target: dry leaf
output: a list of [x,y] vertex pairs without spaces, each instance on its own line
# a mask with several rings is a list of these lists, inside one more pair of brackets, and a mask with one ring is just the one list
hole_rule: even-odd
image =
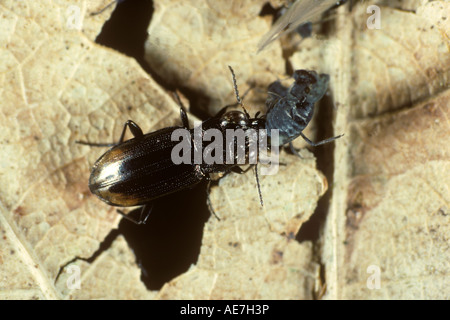
[[[116,141],[126,120],[133,119],[147,132],[179,122],[178,106],[166,93],[133,59],[93,42],[114,7],[97,16],[89,15],[107,5],[109,1],[83,1],[75,5],[69,1],[2,1],[0,28],[1,93],[0,142],[3,149],[0,170],[0,287],[0,299],[149,299],[153,298],[174,299],[309,299],[317,297],[324,289],[319,282],[326,281],[325,298],[449,298],[449,204],[449,149],[446,145],[449,135],[449,3],[445,1],[376,1],[381,8],[382,30],[369,30],[366,26],[368,3],[357,3],[351,15],[344,6],[329,25],[329,33],[304,40],[289,60],[294,68],[310,68],[331,74],[330,92],[335,108],[334,132],[347,134],[335,143],[332,180],[328,181],[316,168],[316,159],[303,149],[304,160],[281,153],[279,173],[273,176],[260,176],[265,205],[261,209],[254,176],[251,170],[244,175],[229,174],[211,192],[212,203],[221,221],[211,216],[205,225],[198,261],[186,272],[168,282],[158,291],[147,290],[141,281],[134,254],[121,236],[91,262],[75,259],[91,257],[108,233],[117,226],[120,215],[90,194],[87,183],[91,166],[104,150],[74,144],[78,139],[96,142]],[[241,95],[252,83],[263,90],[283,72],[285,61],[277,41],[257,56],[257,43],[270,26],[270,17],[257,16],[266,1],[192,1],[154,1],[155,9],[149,29],[147,61],[163,80],[210,100],[206,107],[212,115],[219,108],[235,101],[228,65],[234,66]],[[332,193],[324,228],[317,243],[295,241],[295,234],[314,212],[318,200],[327,190],[328,182]],[[248,106],[257,108],[261,103],[256,89],[246,100]],[[82,288],[70,287],[78,269]],[[378,271],[381,279],[379,289],[371,289]],[[317,130],[306,134],[313,139]]]
[[[2,241],[0,256],[0,278],[3,298],[67,298],[65,291],[55,286],[55,279],[61,267],[76,257],[90,257],[97,249],[100,243],[120,219],[114,208],[109,208],[90,195],[87,183],[91,166],[103,151],[75,144],[75,140],[84,139],[91,141],[113,141],[118,137],[125,121],[131,117],[147,129],[166,126],[179,120],[179,109],[170,97],[134,61],[110,49],[98,46],[89,37],[96,25],[99,33],[98,18],[86,15],[93,7],[80,9],[83,33],[65,22],[70,20],[64,13],[72,14],[72,2],[4,1],[0,8],[2,17],[1,40],[6,45],[1,48],[2,90],[1,142],[3,154],[0,172],[3,186],[0,190]],[[115,292],[106,293],[107,297],[144,297],[125,292],[114,296]],[[99,292],[81,296],[98,297]],[[136,286],[142,285],[137,277]]]
[[[110,248],[105,251],[91,263],[80,260],[68,265],[65,269],[70,271],[62,273],[56,285],[56,289],[67,299],[151,299],[155,298],[156,293],[151,291],[147,291],[145,285],[141,282],[140,277],[141,271],[136,266],[135,257],[132,251],[130,251],[128,244],[122,236],[118,236]],[[80,289],[75,288],[69,289],[70,285],[74,283],[72,279],[74,267],[80,268]]]
[[[335,40],[324,43],[322,70],[333,74],[331,81],[336,109],[335,131],[347,133],[346,143],[336,143],[333,194],[325,230],[322,262],[326,265],[327,298],[405,298],[449,299],[449,278],[448,221],[449,181],[448,168],[449,150],[446,139],[449,135],[449,39],[449,2],[437,1],[426,3],[421,7],[418,0],[415,7],[417,13],[381,6],[381,30],[369,30],[366,26],[367,15],[365,6],[358,6],[352,14],[352,20],[339,16],[336,22]],[[297,65],[302,63],[300,54],[293,63]],[[412,3],[409,1],[407,10],[411,10]]]
[[[149,35],[146,45],[146,60],[152,68],[156,72],[167,81],[179,87],[187,88],[200,96],[208,97],[209,105],[199,105],[198,107],[209,111],[210,114],[214,114],[223,107],[236,101],[232,87],[231,76],[227,67],[229,65],[234,68],[241,92],[245,91],[249,86],[254,85],[265,87],[279,74],[283,74],[284,62],[280,57],[281,53],[279,45],[275,45],[261,54],[257,55],[257,44],[260,38],[270,27],[270,20],[257,16],[266,0],[254,0],[212,1],[195,0],[185,1],[175,0],[169,1],[154,1],[155,10],[148,31]],[[248,102],[255,101],[249,96]]]
[[[327,181],[315,168],[315,162],[313,158],[301,160],[294,156],[280,159],[283,164],[276,175],[261,176],[261,183],[265,204],[261,207],[259,201],[254,174],[251,170],[244,175],[229,175],[220,180],[219,187],[213,189],[211,199],[216,213],[222,220],[210,219],[205,226],[203,237],[203,244],[198,263],[186,273],[166,285],[160,292],[160,298],[193,299],[312,299],[319,273],[319,265],[313,261],[312,243],[308,242],[300,244],[294,239],[302,223],[308,220],[316,206],[318,199],[327,189]],[[285,176],[291,177],[288,185],[280,188],[286,181]]]

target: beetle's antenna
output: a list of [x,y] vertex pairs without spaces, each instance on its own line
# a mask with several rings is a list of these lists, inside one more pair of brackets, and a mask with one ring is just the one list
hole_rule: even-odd
[[259,195],[260,199],[260,203],[262,207],[263,205],[263,201],[260,185],[258,173],[257,166],[257,164],[255,164],[255,174],[257,185]]
[[[235,92],[236,98],[238,102],[241,106],[242,107],[247,118],[250,119],[249,113],[247,111],[244,106],[243,102],[240,97],[238,89],[235,75],[234,71],[231,66],[228,66],[230,70],[232,75],[234,88]],[[257,163],[255,166],[255,174],[257,185],[259,195],[260,199],[261,206],[263,206],[263,200],[260,185],[258,173],[257,168]]]
[[247,118],[251,118],[250,117],[247,111],[244,106],[243,102],[240,97],[238,89],[235,75],[234,71],[231,66],[228,66],[230,70],[232,75],[234,88],[235,92],[236,98],[238,102],[241,106],[243,108],[245,115],[246,113]]
[[217,219],[219,221],[221,220],[219,216],[216,213],[212,205],[211,199],[210,198],[211,180],[208,176],[208,181],[206,189],[207,195],[207,204],[210,210],[214,215]]

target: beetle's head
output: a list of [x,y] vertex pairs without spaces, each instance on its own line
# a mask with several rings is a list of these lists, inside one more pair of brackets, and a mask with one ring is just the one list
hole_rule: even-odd
[[249,120],[244,112],[240,111],[233,110],[226,113],[220,118],[220,125],[223,129],[230,128],[235,129],[240,128],[244,128],[248,127],[249,123]]

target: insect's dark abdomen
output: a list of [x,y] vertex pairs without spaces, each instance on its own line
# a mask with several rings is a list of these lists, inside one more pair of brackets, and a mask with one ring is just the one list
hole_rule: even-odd
[[[287,144],[296,139],[306,127],[311,120],[314,112],[314,104],[323,97],[327,89],[329,80],[329,75],[325,74],[318,75],[315,71],[301,70],[296,70],[293,76],[295,80],[294,84],[288,88],[284,87],[278,80],[269,86],[269,95],[266,101],[267,112],[265,125],[268,132],[268,136],[271,137],[271,129],[277,129],[279,134],[278,146]],[[271,138],[273,144],[277,142]]]
[[171,151],[180,141],[171,141],[171,132],[180,127],[169,127],[145,135],[141,137],[128,140],[114,147],[105,153],[94,165],[89,182],[90,191],[101,199],[111,205],[120,206],[128,206],[143,205],[154,199],[195,185],[203,180],[204,176],[198,165],[190,164],[175,165],[171,158]]
[[[266,121],[266,128],[271,129],[275,128],[279,130],[279,144],[280,146],[288,143],[297,138],[310,121],[313,115],[313,108],[306,102],[303,103],[297,102],[297,107],[295,107],[295,101],[285,99],[278,102],[277,108],[272,110],[267,116]],[[267,134],[271,137],[270,130]]]

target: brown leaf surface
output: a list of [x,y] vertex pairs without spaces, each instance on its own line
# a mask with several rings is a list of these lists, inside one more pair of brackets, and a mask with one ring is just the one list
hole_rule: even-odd
[[[113,208],[106,207],[90,194],[87,181],[92,164],[104,150],[96,150],[73,143],[78,139],[93,141],[113,141],[120,133],[124,122],[129,118],[138,119],[143,128],[165,127],[179,117],[178,108],[171,98],[131,59],[109,49],[96,45],[89,37],[97,24],[97,34],[101,26],[95,18],[82,14],[84,34],[76,29],[70,28],[64,23],[68,18],[63,15],[73,4],[69,1],[60,3],[33,1],[3,1],[0,7],[2,18],[1,38],[4,45],[1,50],[1,101],[0,138],[3,154],[0,171],[2,185],[0,189],[1,217],[0,285],[3,298],[66,298],[66,293],[54,284],[59,268],[76,257],[89,258],[112,228],[116,227],[120,217]],[[145,297],[116,290],[110,293],[102,293],[108,297]],[[99,292],[90,294],[85,293],[80,297],[99,297]],[[135,287],[143,286],[137,276]],[[84,4],[85,12],[92,12],[92,7],[86,9]],[[101,273],[94,264],[96,272]]]
[[[367,16],[364,5],[353,12],[351,21],[338,17],[336,36],[338,40],[330,43],[336,50],[329,50],[330,42],[324,45],[324,61],[328,61],[327,70],[337,70],[333,83],[334,102],[338,109],[335,125],[336,132],[348,132],[347,143],[336,143],[333,195],[325,229],[323,256],[327,278],[327,298],[401,298],[449,299],[449,222],[448,218],[449,188],[449,154],[448,139],[450,135],[449,116],[449,67],[450,63],[449,44],[449,3],[444,1],[429,2],[421,6],[417,0],[415,7],[408,1],[406,10],[416,10],[416,13],[406,11],[400,6],[396,9],[381,7],[382,30],[369,30],[365,28]],[[369,289],[370,265],[380,269],[380,289]],[[327,52],[334,52],[332,60]]]
[[68,283],[71,283],[70,277],[73,275],[67,272],[62,273],[56,285],[56,289],[67,299],[151,299],[155,298],[156,293],[152,291],[148,291],[140,279],[141,271],[136,267],[135,256],[128,246],[128,244],[122,236],[118,236],[109,249],[106,249],[92,264],[79,260],[68,266],[78,266],[81,271],[81,289],[69,289]]
[[[229,174],[211,192],[212,203],[221,221],[211,216],[204,228],[201,251],[198,261],[188,271],[169,282],[159,292],[148,291],[140,281],[134,255],[121,236],[91,263],[77,260],[65,268],[55,283],[60,268],[77,257],[90,257],[120,218],[112,207],[108,207],[90,194],[87,184],[90,168],[103,151],[75,144],[74,140],[109,141],[116,140],[126,119],[133,119],[147,132],[179,121],[178,106],[141,68],[134,60],[92,42],[113,8],[97,16],[89,16],[110,1],[79,1],[79,17],[72,1],[9,1],[0,4],[0,58],[1,107],[0,138],[3,154],[0,167],[0,299],[152,299],[312,299],[322,290],[321,281],[326,281],[326,298],[449,298],[449,148],[447,144],[449,133],[449,3],[444,1],[377,1],[381,8],[382,30],[366,29],[367,3],[357,3],[351,15],[344,6],[339,9],[327,35],[305,39],[289,59],[294,68],[311,68],[331,74],[330,91],[335,107],[334,132],[347,134],[335,143],[332,194],[323,232],[318,244],[295,241],[295,234],[314,212],[318,200],[328,188],[327,180],[316,168],[315,158],[307,150],[301,150],[304,160],[281,153],[280,172],[273,176],[260,176],[265,205],[261,209],[252,170],[243,175]],[[253,83],[258,87],[246,98],[247,106],[259,108],[267,84],[283,74],[285,64],[278,41],[257,56],[257,42],[270,27],[270,17],[257,16],[266,1],[192,1],[154,1],[155,10],[149,29],[147,60],[155,72],[167,82],[187,89],[210,101],[205,107],[211,113],[235,100],[227,64],[234,67],[241,95]],[[381,288],[373,290],[367,288],[368,266],[380,267]],[[81,269],[81,290],[68,288],[70,265]],[[326,269],[321,273],[319,263]]]
[[[244,175],[229,175],[220,180],[219,187],[212,189],[211,198],[216,213],[222,220],[210,219],[204,229],[202,250],[197,264],[186,273],[170,282],[160,291],[159,298],[192,299],[312,299],[319,277],[319,265],[312,260],[312,244],[307,242],[300,244],[294,239],[302,223],[308,220],[316,206],[318,199],[327,189],[327,180],[315,168],[314,157],[300,161],[294,155],[280,159],[286,166],[280,166],[278,174],[262,176],[260,181],[265,202],[264,207],[260,206],[254,174],[251,170]],[[279,185],[286,184],[286,176],[292,177],[282,189]]]
[[[208,110],[210,114],[214,114],[223,107],[236,101],[231,81],[228,65],[234,67],[242,94],[251,84],[265,87],[279,74],[284,74],[284,63],[279,45],[274,45],[262,54],[256,55],[257,43],[263,34],[270,29],[270,19],[259,17],[259,13],[266,0],[239,0],[223,1],[207,0],[173,1],[160,0],[154,2],[155,11],[148,31],[149,35],[146,45],[146,60],[152,68],[156,72],[167,81],[179,87],[186,87],[200,96],[208,97],[210,103],[198,107]],[[254,102],[250,95],[245,101]]]

